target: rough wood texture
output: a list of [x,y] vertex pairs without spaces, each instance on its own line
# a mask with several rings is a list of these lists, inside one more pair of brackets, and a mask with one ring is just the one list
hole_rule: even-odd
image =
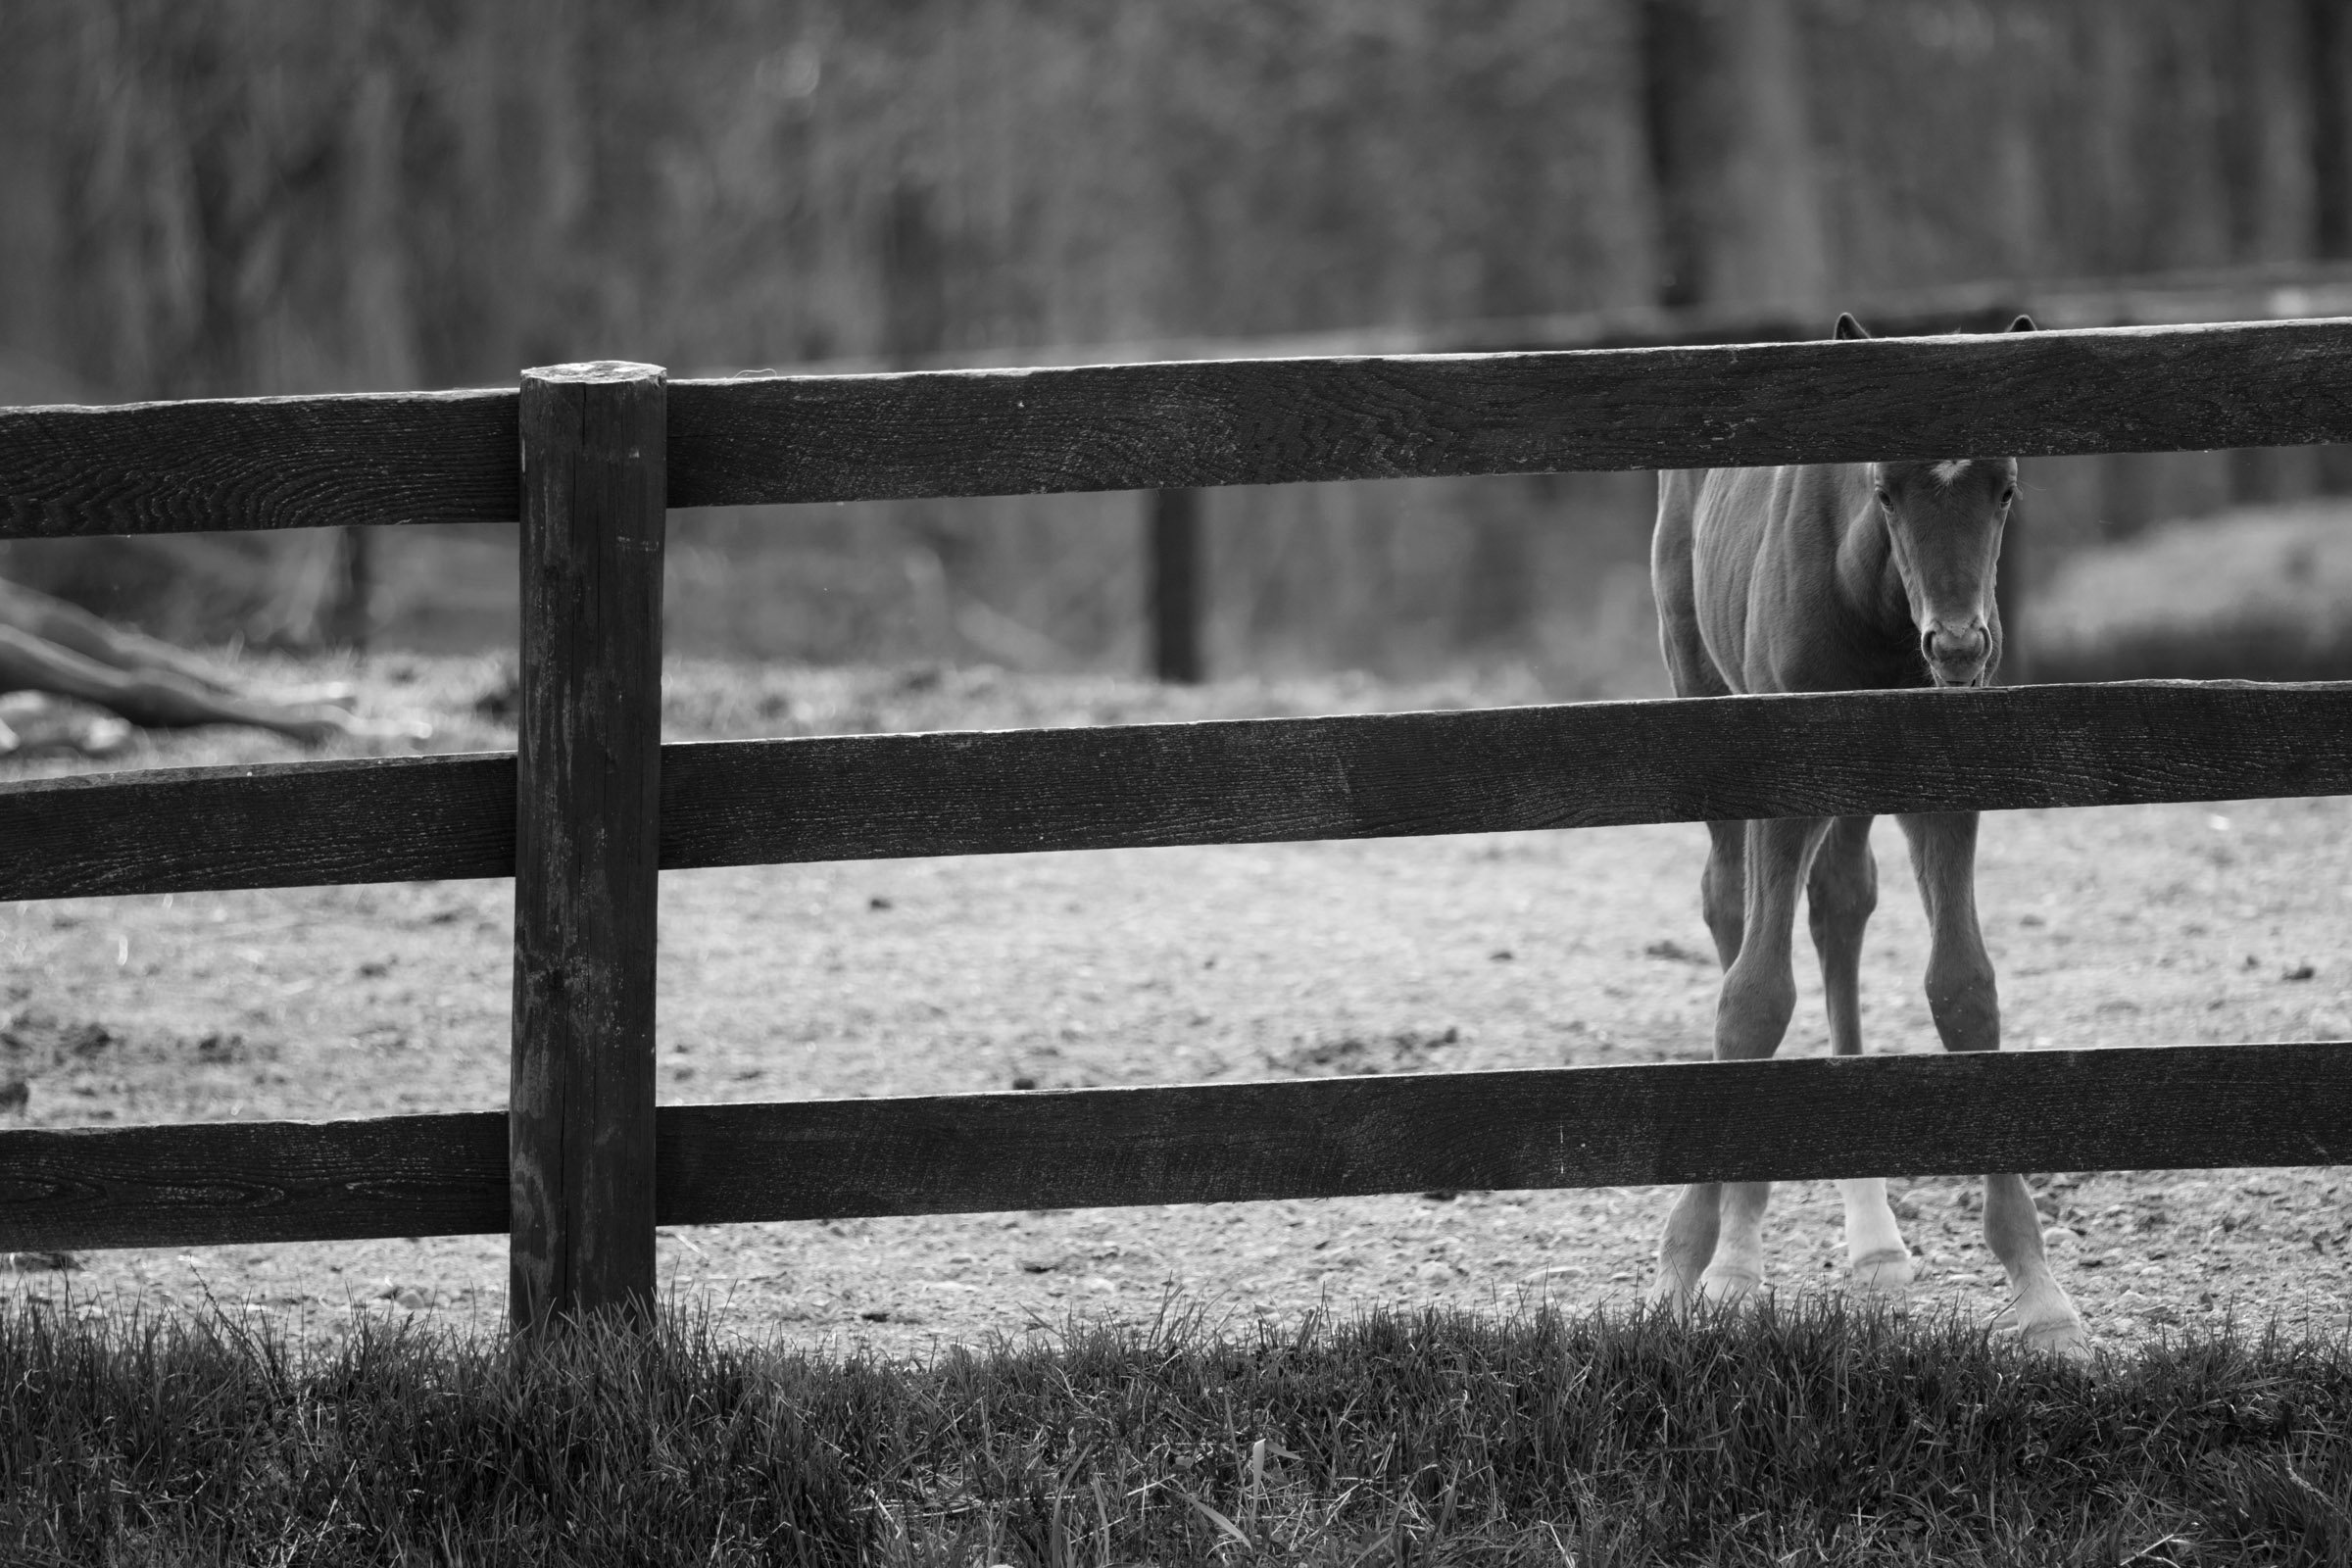
[[1150,579],[1147,612],[1153,649],[1153,673],[1163,682],[1198,683],[1204,678],[1203,639],[1204,598],[1204,537],[1201,522],[1201,498],[1199,490],[1159,490],[1151,493],[1150,535]]
[[97,408],[0,409],[0,536],[32,537],[449,521],[514,521],[518,513],[515,392],[482,391],[194,401]]
[[[1426,713],[672,745],[662,749],[661,865],[668,868],[1074,849],[1401,836],[1811,814],[2096,806],[2352,793],[2352,683],[2139,682],[1958,691],[1872,692],[1571,705]],[[503,875],[514,871],[513,758],[490,755],[105,775],[0,785],[0,899]]]
[[16,1129],[0,1132],[0,1251],[175,1246],[499,1233],[508,1229],[507,1116],[493,1111],[324,1122],[211,1123],[69,1130]]
[[515,825],[514,760],[512,752],[99,773],[0,784],[0,899],[124,895],[194,890],[505,876],[513,873]]
[[2291,1044],[1629,1066],[1255,1084],[667,1108],[661,1117],[663,1224],[1360,1195],[1427,1190],[1671,1185],[1694,1181],[2335,1163],[2352,1153],[2352,1046]]
[[[748,377],[671,385],[670,506],[701,506],[1589,469],[1672,467],[1999,454],[2024,456],[2352,441],[2352,319],[1983,336],[1384,359],[1258,360],[852,376]],[[516,395],[496,391],[0,411],[0,536],[514,518],[520,502],[512,466]]]
[[[1039,1207],[1247,1200],[1453,1189],[1575,1187],[1870,1175],[2328,1164],[2352,1157],[2352,1044],[2304,1043],[1628,1066],[1247,1084],[662,1108],[659,1115],[661,1223],[708,1223]],[[495,1112],[318,1124],[206,1124],[80,1131],[0,1131],[0,1250],[498,1232],[506,1226],[506,1173]]]
[[665,413],[663,372],[652,366],[601,363],[525,371],[520,399],[523,489],[521,643],[515,798],[515,944],[511,1142],[511,1319],[523,1330],[612,1307],[650,1319],[654,1289],[654,1041]]
[[1633,469],[1990,455],[2028,456],[2352,441],[2352,319],[1954,337],[1406,359],[1203,362],[1046,369],[677,382],[672,389],[672,506],[705,506],[1592,469]]
[[2148,683],[2097,686],[1824,694],[1592,704],[1446,712],[672,746],[666,756],[663,864],[670,867],[1112,847],[1376,837],[1865,812],[2105,805],[2352,792],[2352,684]]

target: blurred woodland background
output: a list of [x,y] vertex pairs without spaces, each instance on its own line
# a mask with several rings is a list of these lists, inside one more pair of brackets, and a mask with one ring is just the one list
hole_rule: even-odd
[[[1971,279],[2106,276],[2352,258],[2352,0],[0,0],[0,403],[63,402],[512,383],[519,368],[590,357],[649,360],[680,375],[807,364],[873,368],[1018,361],[1023,351],[1404,326],[1663,304],[1783,305],[1820,318],[1872,293]],[[1644,555],[1653,489],[1646,474],[1228,489],[1205,497],[1213,671],[1527,665],[1558,696],[1655,682]],[[677,514],[671,528],[672,649],[822,662],[925,659],[1066,669],[1143,666],[1143,498],[1111,495]],[[513,637],[513,550],[501,530],[412,527],[378,534],[11,544],[0,571],[182,639],[463,648]],[[2352,464],[2332,450],[2039,462],[2029,476],[2031,547],[2048,566],[2170,520],[2265,503],[2279,538],[2260,567],[2314,594],[2335,577],[2278,504],[2352,488]]]

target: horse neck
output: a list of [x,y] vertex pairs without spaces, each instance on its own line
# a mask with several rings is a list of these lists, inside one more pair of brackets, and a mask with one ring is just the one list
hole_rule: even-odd
[[1908,647],[1913,637],[1909,604],[1893,560],[1885,517],[1879,507],[1870,504],[1868,471],[1858,466],[1841,471],[1838,492],[1838,536],[1835,557],[1835,593],[1841,609],[1856,619]]

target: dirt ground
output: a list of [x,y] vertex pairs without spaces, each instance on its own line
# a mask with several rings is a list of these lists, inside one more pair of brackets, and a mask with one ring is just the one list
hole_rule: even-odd
[[[1680,826],[1383,842],[958,858],[669,873],[662,882],[660,1073],[665,1102],[1703,1059],[1716,980],[1696,904],[1704,830]],[[507,1082],[510,884],[464,882],[0,905],[0,1077],[26,1085],[0,1124],[61,1126],[217,1118],[312,1118],[501,1106]],[[742,1332],[906,1354],[1098,1314],[1152,1315],[1170,1303],[1240,1315],[1383,1303],[1627,1302],[1639,1298],[1669,1192],[1607,1189],[701,1228],[662,1234],[662,1288]],[[2011,1049],[2352,1037],[2352,802],[2336,799],[1993,815],[1985,824],[1980,889]],[[2062,1277],[2108,1347],[2233,1313],[2316,1330],[2345,1323],[2347,1224],[2332,1169],[2049,1176],[2040,1180]],[[1354,681],[1163,692],[1132,682],[1010,678],[998,672],[752,670],[701,663],[673,671],[667,710],[672,737],[1210,716],[1527,700],[1509,681],[1393,690]],[[20,1256],[0,1290],[103,1313],[209,1299],[326,1339],[368,1312],[492,1328],[504,1312],[504,1239],[461,1238],[271,1247]],[[1881,825],[1882,900],[1862,976],[1866,1038],[1877,1051],[1936,1050],[1919,984],[1926,934],[1897,832]],[[1924,1265],[1917,1304],[1987,1318],[2002,1304],[2001,1274],[1978,1238],[1975,1182],[1896,1179],[1896,1206]],[[501,670],[491,661],[391,656],[359,669],[365,709],[432,715],[445,750],[511,744]],[[1828,1289],[1843,1274],[1836,1192],[1821,1182],[1780,1192],[1770,1241],[1776,1286]],[[297,756],[267,736],[143,737],[124,766]],[[1817,976],[1800,971],[1803,999],[1787,1053],[1826,1051]],[[87,765],[37,758],[0,762],[0,779]],[[318,667],[260,665],[260,678],[317,678]]]

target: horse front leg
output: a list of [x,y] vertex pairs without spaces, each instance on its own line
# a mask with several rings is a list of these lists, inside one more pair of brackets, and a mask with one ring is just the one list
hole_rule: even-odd
[[[1743,835],[1743,913],[1740,945],[1725,973],[1717,1009],[1714,1053],[1717,1060],[1749,1060],[1771,1056],[1785,1036],[1794,1006],[1795,993],[1791,946],[1795,911],[1809,866],[1829,825],[1829,818],[1769,820],[1746,823]],[[1771,1188],[1766,1181],[1690,1185],[1679,1197],[1659,1245],[1659,1273],[1650,1299],[1680,1306],[1695,1293],[1727,1303],[1744,1298],[1763,1282],[1762,1225]],[[1711,863],[1708,894],[1719,899],[1724,888]]]
[[[1993,972],[1982,939],[1974,898],[1974,863],[1978,827],[1976,812],[1910,815],[1898,819],[1906,835],[1932,935],[1925,992],[1943,1047],[1953,1052],[1995,1051],[1999,1045],[1998,1001]],[[2004,1267],[2012,1298],[2000,1323],[2019,1332],[2029,1346],[2079,1360],[2088,1354],[2088,1337],[2082,1318],[2047,1263],[2040,1217],[2022,1174],[1986,1175],[1983,1228],[1987,1245]]]
[[1742,821],[1709,821],[1710,853],[1701,880],[1702,914],[1717,949],[1720,966],[1728,972],[1738,957],[1741,946],[1745,917],[1745,841],[1747,824]]
[[[1870,844],[1872,817],[1854,816],[1835,820],[1812,863],[1807,894],[1808,923],[1821,965],[1832,1054],[1854,1056],[1862,1052],[1858,984],[1859,962],[1866,927],[1877,903],[1877,875]],[[1859,1178],[1837,1182],[1842,1202],[1851,1287],[1860,1293],[1903,1299],[1914,1280],[1915,1266],[1888,1202],[1885,1178]]]
[[[1719,1183],[1697,1183],[1683,1187],[1669,1215],[1659,1247],[1657,1272],[1648,1297],[1649,1302],[1684,1309],[1695,1292],[1717,1246],[1722,1188]],[[1746,821],[1709,821],[1710,849],[1700,883],[1702,914],[1718,951],[1720,964],[1728,971],[1740,954],[1744,926]]]

